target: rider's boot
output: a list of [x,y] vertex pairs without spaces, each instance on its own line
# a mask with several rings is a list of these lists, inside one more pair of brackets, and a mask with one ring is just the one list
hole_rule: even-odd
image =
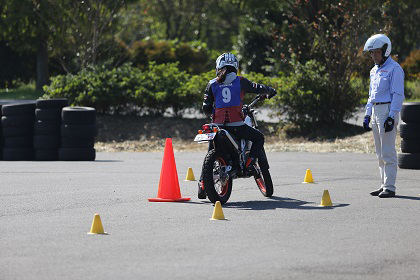
[[206,193],[204,187],[204,183],[202,179],[200,179],[198,183],[198,198],[201,199],[206,199]]
[[250,157],[249,157],[246,162],[245,166],[245,170],[249,173],[247,174],[251,174],[255,176],[257,173],[258,175],[258,173],[255,167],[256,160],[254,158]]

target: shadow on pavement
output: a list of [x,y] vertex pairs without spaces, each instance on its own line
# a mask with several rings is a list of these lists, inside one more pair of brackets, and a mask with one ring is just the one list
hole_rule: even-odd
[[405,199],[412,200],[420,200],[420,196],[417,197],[413,196],[406,196],[396,195],[395,198]]
[[322,210],[331,209],[348,206],[350,204],[334,204],[330,207],[324,207],[316,205],[313,205],[314,203],[291,198],[278,197],[274,196],[266,200],[260,200],[239,202],[229,203],[229,202],[222,207],[227,208],[233,208],[245,210],[269,210],[282,208],[285,209],[315,210]]
[[98,162],[123,162],[123,160],[96,160],[96,159],[93,161]]

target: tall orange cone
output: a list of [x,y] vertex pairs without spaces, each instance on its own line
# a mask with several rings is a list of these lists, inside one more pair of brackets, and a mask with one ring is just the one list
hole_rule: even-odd
[[179,182],[178,177],[174,155],[172,145],[172,138],[166,138],[163,161],[161,170],[160,179],[157,198],[149,198],[148,200],[151,202],[178,202],[187,201],[191,198],[182,198],[181,196]]

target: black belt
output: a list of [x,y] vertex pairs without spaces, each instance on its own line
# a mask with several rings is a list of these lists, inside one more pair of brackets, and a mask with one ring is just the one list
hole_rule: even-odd
[[373,105],[380,105],[385,104],[389,104],[392,102],[373,102]]

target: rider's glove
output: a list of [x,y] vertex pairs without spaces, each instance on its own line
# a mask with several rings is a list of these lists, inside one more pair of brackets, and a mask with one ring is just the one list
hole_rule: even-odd
[[270,99],[276,95],[277,93],[275,89],[274,88],[270,88],[268,95],[267,93],[267,98]]
[[369,127],[369,125],[371,118],[371,117],[367,115],[364,117],[363,126],[363,127],[365,131],[369,131],[373,130]]
[[392,131],[394,127],[394,119],[392,117],[388,117],[384,124],[385,132],[385,133],[388,132]]

